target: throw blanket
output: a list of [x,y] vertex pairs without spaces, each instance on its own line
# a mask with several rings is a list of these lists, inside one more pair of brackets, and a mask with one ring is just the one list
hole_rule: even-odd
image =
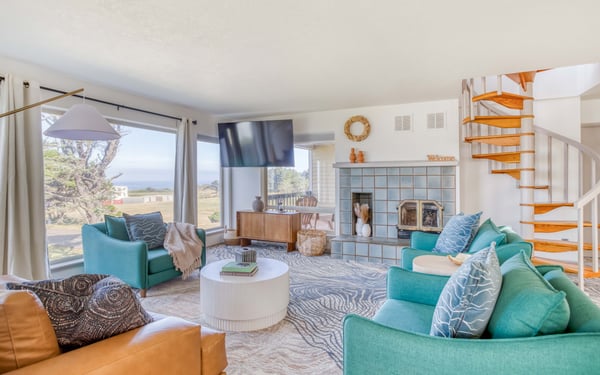
[[186,279],[193,271],[201,266],[201,254],[203,246],[203,242],[198,236],[194,225],[186,223],[168,223],[167,227],[167,231],[164,242],[164,246],[173,259],[173,262],[176,268],[183,273],[182,278]]

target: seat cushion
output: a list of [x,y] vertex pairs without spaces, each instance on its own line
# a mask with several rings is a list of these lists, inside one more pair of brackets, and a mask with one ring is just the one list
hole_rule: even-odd
[[144,214],[131,215],[123,213],[128,234],[130,240],[134,241],[139,240],[146,242],[149,250],[163,246],[166,233],[166,229],[161,212],[155,212]]
[[55,333],[49,318],[41,302],[32,292],[24,291],[0,290],[0,374],[22,367],[59,355],[60,351]]
[[502,264],[501,268],[503,280],[500,294],[488,326],[488,330],[493,338],[505,338],[530,337],[538,335],[562,333],[567,327],[570,316],[570,310],[565,297],[567,293],[555,289],[535,268],[531,263],[525,253],[521,251],[520,253],[512,257]]
[[460,214],[452,217],[444,227],[437,240],[435,246],[432,251],[435,252],[447,254],[455,254],[464,251],[475,236],[475,232],[479,226],[479,220],[482,212],[470,215],[466,215]]
[[472,254],[490,246],[491,242],[495,242],[496,246],[499,246],[503,244],[506,238],[506,233],[501,232],[491,219],[487,219],[478,229],[476,234],[473,240],[468,249],[468,252]]
[[25,282],[20,284],[8,283],[6,288],[16,290],[29,290],[36,294],[43,304],[56,333],[58,343],[65,349],[71,349],[92,343],[144,325],[152,321],[152,317],[144,310],[131,287],[115,277],[106,275],[83,274],[61,279]]
[[426,334],[430,331],[434,306],[406,301],[391,299],[387,299],[373,318],[373,320],[386,326],[406,331]]
[[499,294],[502,283],[502,277],[499,262],[495,250],[495,243],[489,247],[482,250],[469,257],[449,279],[439,297],[433,316],[430,334],[434,336],[457,338],[479,338],[484,333]]
[[149,266],[148,270],[149,274],[152,274],[175,268],[172,258],[164,248],[157,248],[148,251],[148,258]]

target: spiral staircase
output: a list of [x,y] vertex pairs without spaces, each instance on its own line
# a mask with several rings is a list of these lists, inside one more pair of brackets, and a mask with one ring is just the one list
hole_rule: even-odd
[[[534,124],[533,105],[533,82],[538,71],[512,74],[496,77],[490,81],[486,76],[480,80],[471,79],[463,81],[461,104],[465,136],[464,141],[471,145],[471,154],[474,159],[487,159],[490,173],[511,175],[516,181],[515,187],[520,195],[520,211],[521,233],[534,247],[533,264],[561,264],[567,272],[577,273],[579,286],[583,291],[585,278],[599,277],[598,262],[598,197],[600,193],[600,155],[587,146]],[[519,92],[507,92],[516,88]]]

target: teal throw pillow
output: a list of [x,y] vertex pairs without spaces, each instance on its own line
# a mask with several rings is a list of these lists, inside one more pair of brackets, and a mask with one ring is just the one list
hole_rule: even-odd
[[503,277],[502,288],[495,308],[488,326],[488,330],[493,338],[505,338],[532,337],[537,335],[554,334],[564,332],[568,324],[570,316],[570,310],[563,291],[557,291],[536,269],[523,251],[502,263],[501,268]]
[[152,213],[132,215],[123,214],[129,238],[131,241],[140,240],[146,242],[148,246],[148,249],[152,249],[162,247],[166,233],[166,228],[162,216],[160,212],[152,212]]
[[104,215],[105,224],[106,228],[107,235],[113,238],[125,241],[129,241],[130,240],[125,223],[124,217],[117,217],[108,215]]
[[450,278],[441,293],[434,311],[430,335],[453,338],[478,338],[484,333],[500,292],[502,277],[499,262],[495,250],[495,244],[493,243],[487,248],[482,250],[468,258]]
[[464,215],[460,214],[452,217],[444,227],[438,238],[432,251],[434,252],[448,254],[454,254],[465,251],[474,234],[473,232],[479,227],[479,220],[482,213],[480,212],[472,215]]
[[468,253],[474,253],[489,246],[493,241],[498,246],[503,244],[506,238],[506,234],[500,231],[497,226],[493,223],[491,219],[487,219],[478,229],[474,239],[468,249]]

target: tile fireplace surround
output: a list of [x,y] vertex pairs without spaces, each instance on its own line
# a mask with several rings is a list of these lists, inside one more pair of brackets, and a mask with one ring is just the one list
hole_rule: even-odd
[[[398,217],[397,206],[402,199],[428,199],[440,202],[443,207],[443,220],[444,224],[456,213],[457,193],[457,161],[399,161],[395,162],[345,163],[334,163],[336,170],[337,202],[339,222],[338,226],[339,234],[331,240],[331,257],[368,262],[399,264],[401,257],[401,249],[410,242],[406,239],[398,239]],[[370,223],[372,227],[372,237],[355,236],[353,228],[356,219],[352,209],[354,192],[354,197],[363,195],[358,193],[370,193],[372,203],[370,215]]]

